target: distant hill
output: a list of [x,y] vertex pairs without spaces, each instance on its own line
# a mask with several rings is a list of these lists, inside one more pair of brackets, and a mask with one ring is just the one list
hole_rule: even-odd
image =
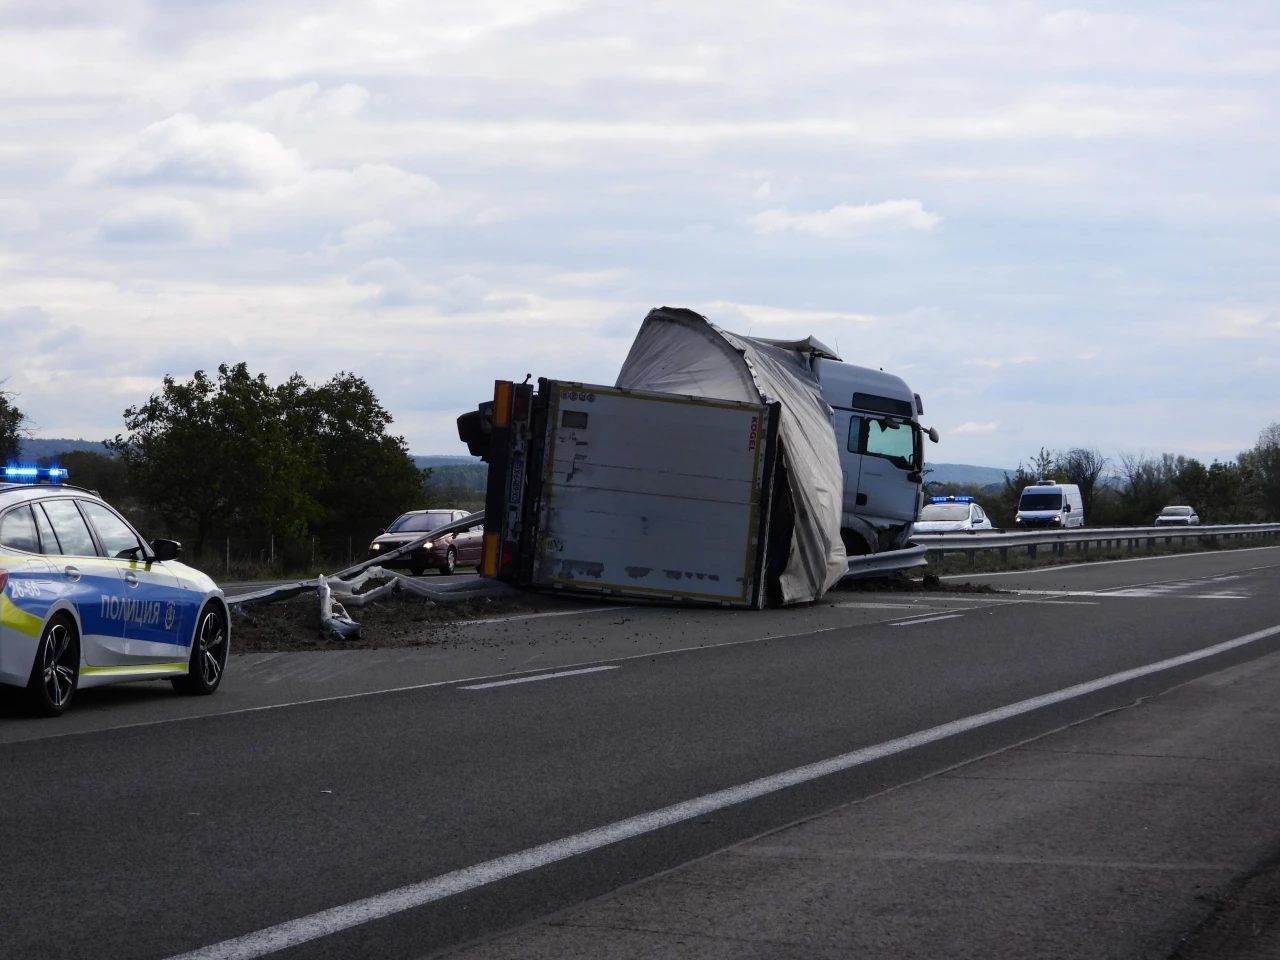
[[21,440],[19,447],[19,460],[26,462],[35,460],[42,457],[50,457],[69,452],[91,452],[111,456],[115,455],[100,441],[89,441],[81,439],[53,439],[35,438]]
[[980,487],[1003,484],[1007,475],[1012,475],[1015,471],[998,468],[970,465],[926,462],[926,478],[929,482],[973,485]]
[[413,455],[413,459],[418,468],[435,468],[449,466],[485,466],[477,457],[465,456],[433,455]]

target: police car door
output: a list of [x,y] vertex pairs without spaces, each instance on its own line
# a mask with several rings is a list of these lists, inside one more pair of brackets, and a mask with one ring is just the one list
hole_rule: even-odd
[[11,684],[24,684],[44,622],[56,597],[56,590],[50,578],[50,566],[40,555],[40,545],[29,505],[23,503],[0,514],[0,570],[5,572],[5,585],[0,587],[0,645],[0,678]]
[[91,523],[110,563],[115,566],[124,585],[122,608],[125,641],[121,663],[133,665],[168,662],[185,662],[190,655],[183,629],[186,612],[182,587],[178,577],[158,562],[147,562],[147,552],[139,537],[127,523],[105,504],[88,500],[77,500],[78,504]]
[[42,500],[33,505],[40,533],[43,552],[51,563],[54,581],[63,597],[75,608],[80,623],[82,654],[89,667],[115,666],[123,663],[125,641],[122,602],[123,581],[115,566],[100,554],[87,524],[74,500],[67,496]]

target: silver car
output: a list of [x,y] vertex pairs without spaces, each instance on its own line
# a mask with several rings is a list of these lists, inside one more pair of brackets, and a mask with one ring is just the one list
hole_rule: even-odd
[[1200,519],[1193,508],[1189,506],[1170,505],[1165,507],[1155,519],[1154,524],[1158,526],[1177,525],[1200,525]]
[[919,518],[914,525],[913,532],[924,534],[959,532],[990,531],[994,529],[994,524],[972,497],[956,496],[932,497],[923,507]]

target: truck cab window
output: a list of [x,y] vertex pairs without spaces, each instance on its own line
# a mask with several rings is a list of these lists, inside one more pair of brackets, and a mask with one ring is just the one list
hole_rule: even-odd
[[861,453],[863,418],[858,416],[852,416],[850,422],[847,444],[847,452],[856,453]]
[[868,419],[866,425],[864,453],[885,458],[904,470],[912,470],[916,468],[916,444],[914,434],[909,424],[903,423],[892,425],[885,421]]

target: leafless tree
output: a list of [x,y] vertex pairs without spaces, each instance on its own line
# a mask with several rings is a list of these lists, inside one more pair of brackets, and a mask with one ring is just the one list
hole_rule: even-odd
[[1065,482],[1077,485],[1080,490],[1083,508],[1086,519],[1092,515],[1095,490],[1103,474],[1109,465],[1109,460],[1096,449],[1084,448],[1075,448],[1057,455],[1054,470],[1060,474]]
[[1149,457],[1140,453],[1121,453],[1118,465],[1123,486],[1120,492],[1121,500],[1125,508],[1125,521],[1131,523],[1149,523],[1154,515],[1164,506],[1172,490],[1172,481],[1177,476],[1178,466],[1174,457],[1166,454],[1159,458]]

